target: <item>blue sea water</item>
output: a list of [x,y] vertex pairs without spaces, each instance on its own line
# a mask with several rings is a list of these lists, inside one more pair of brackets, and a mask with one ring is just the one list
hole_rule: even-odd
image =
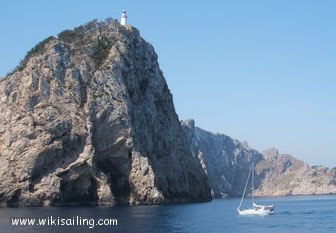
[[[204,203],[197,203],[178,205],[152,206],[144,206],[130,207],[126,206],[118,207],[73,207],[51,208],[6,208],[0,209],[0,233],[14,233],[18,232],[31,233],[63,233],[67,232],[76,233],[82,232],[103,233],[119,232],[122,233],[148,233],[153,232],[168,233],[172,232],[177,233],[217,233],[221,232],[238,233],[244,233],[248,232],[257,233],[312,233],[316,232],[323,233],[336,233],[336,196],[296,196],[289,197],[260,198],[256,200],[257,203],[274,204],[276,213],[269,216],[239,216],[236,209],[240,199],[222,199]],[[13,226],[10,219],[15,217],[28,218],[49,218],[52,216],[54,220],[58,218],[71,219],[77,217],[97,220],[109,218],[117,219],[117,226],[84,226]],[[247,198],[245,205],[250,201]]]

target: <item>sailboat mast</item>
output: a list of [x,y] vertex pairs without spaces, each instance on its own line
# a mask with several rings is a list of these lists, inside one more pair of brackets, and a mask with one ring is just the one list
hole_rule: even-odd
[[250,176],[252,171],[251,170],[252,168],[250,167],[247,179],[245,185],[243,193],[239,206],[238,207],[238,211],[242,205],[244,198],[247,188],[247,187],[249,183]]
[[252,205],[254,202],[254,163],[252,163],[252,168],[251,166],[252,174],[252,189],[251,187],[252,193]]

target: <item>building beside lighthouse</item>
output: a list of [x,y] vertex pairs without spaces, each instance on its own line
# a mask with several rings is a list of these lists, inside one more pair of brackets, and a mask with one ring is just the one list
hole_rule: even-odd
[[120,24],[124,26],[127,25],[127,15],[125,10],[123,10],[121,15],[121,19]]

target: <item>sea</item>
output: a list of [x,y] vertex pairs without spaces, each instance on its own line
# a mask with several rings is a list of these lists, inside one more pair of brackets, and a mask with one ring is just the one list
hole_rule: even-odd
[[[211,201],[213,202],[149,206],[90,207],[69,207],[47,208],[0,208],[0,233],[15,233],[19,232],[26,233],[81,233],[85,232],[96,233],[152,233],[221,233],[225,232],[232,233],[245,233],[249,232],[256,233],[336,233],[336,196],[332,195],[322,196],[298,196],[263,198],[256,198],[256,204],[273,204],[275,208],[275,214],[266,216],[240,216],[236,210],[240,199],[218,199]],[[251,203],[249,199],[245,199],[244,205],[248,207]],[[27,219],[34,221],[28,224]],[[22,223],[18,222],[21,218]]]

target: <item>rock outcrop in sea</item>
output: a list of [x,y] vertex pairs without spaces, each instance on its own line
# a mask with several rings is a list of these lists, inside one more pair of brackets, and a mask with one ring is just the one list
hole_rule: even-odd
[[322,194],[336,194],[336,168],[331,169],[321,166],[310,166],[288,154],[281,154],[274,148],[269,149],[261,153],[249,147],[246,142],[235,140],[223,134],[215,134],[196,127],[194,120],[187,120],[182,122],[183,127],[189,146],[191,152],[199,161],[208,176],[212,190],[212,194],[215,198],[222,197],[236,197],[242,194],[251,164],[255,163],[255,185],[256,189],[255,194],[261,196],[305,195]]
[[191,154],[181,126],[174,108],[172,97],[159,66],[154,48],[140,36],[138,30],[130,26],[122,26],[115,20],[107,20],[103,22],[93,21],[76,29],[63,31],[56,37],[50,37],[33,48],[15,70],[0,82],[0,206],[49,206],[79,204],[110,205],[121,203],[140,204],[156,204],[193,201],[205,201],[211,198],[208,179],[199,162]]

